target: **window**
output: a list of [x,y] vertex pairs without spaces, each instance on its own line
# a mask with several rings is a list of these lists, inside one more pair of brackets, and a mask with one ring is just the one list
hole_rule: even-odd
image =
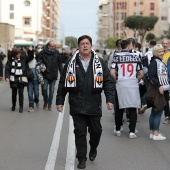
[[30,6],[30,1],[26,0],[25,2],[24,0],[24,5],[26,6]]
[[31,26],[31,17],[24,17],[24,21],[23,22],[25,23],[22,23],[26,26]]
[[14,19],[14,13],[10,13],[9,17],[10,19]]
[[154,10],[154,3],[150,3],[150,10]]
[[165,16],[163,16],[162,15],[161,20],[167,20],[167,17]]
[[150,13],[150,16],[154,16],[154,13]]
[[14,4],[10,4],[10,9],[11,11],[14,10]]

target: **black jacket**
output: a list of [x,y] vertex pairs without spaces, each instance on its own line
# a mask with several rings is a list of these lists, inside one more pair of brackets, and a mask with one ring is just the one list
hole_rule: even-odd
[[49,51],[49,50],[46,45],[43,50],[39,53],[37,57],[37,61],[42,63],[46,66],[46,70],[42,74],[45,79],[53,80],[57,80],[58,78],[58,70],[59,70],[61,74],[62,69],[62,66],[60,54],[58,50],[53,51]]
[[70,112],[71,115],[75,114],[94,115],[102,115],[102,101],[101,94],[103,89],[105,93],[106,98],[106,102],[110,102],[113,103],[114,95],[114,84],[107,66],[106,65],[103,59],[99,59],[102,65],[103,71],[103,88],[104,89],[99,88],[94,88],[93,65],[93,56],[92,55],[88,68],[86,73],[78,56],[76,58],[76,79],[77,87],[73,88],[70,88],[64,87],[66,72],[68,64],[70,60],[66,62],[66,64],[62,73],[58,87],[58,89],[56,99],[56,105],[64,105],[65,97],[67,92],[69,92],[69,96]]
[[[8,78],[10,79],[12,64],[12,59],[13,58],[9,59],[8,60],[5,67],[5,79]],[[21,76],[27,76],[26,73],[28,66],[27,68],[27,63],[25,55],[23,55],[25,56],[21,55],[20,59],[23,75]],[[15,77],[15,81],[13,82],[10,81],[10,87],[13,88],[18,88],[19,86],[19,82],[18,84],[19,80],[19,76],[16,75]],[[21,84],[20,85],[21,87]]]

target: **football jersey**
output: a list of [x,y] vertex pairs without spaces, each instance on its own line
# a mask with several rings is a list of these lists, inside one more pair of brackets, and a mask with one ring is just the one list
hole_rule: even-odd
[[116,70],[117,76],[117,80],[126,79],[132,79],[137,78],[137,75],[138,71],[143,70],[143,66],[142,65],[141,60],[137,53],[131,52],[127,50],[121,50],[121,52],[119,52],[115,53],[111,67],[111,68]]

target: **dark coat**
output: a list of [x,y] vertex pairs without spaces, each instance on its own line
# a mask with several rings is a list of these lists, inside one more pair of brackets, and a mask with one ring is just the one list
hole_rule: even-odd
[[155,60],[156,59],[162,60],[161,59],[155,56],[153,56],[150,63],[148,72],[149,82],[150,82],[147,88],[147,92],[146,97],[148,107],[154,107],[156,111],[158,111],[163,108],[167,101],[168,103],[169,99],[169,93],[168,91],[164,91],[164,93],[162,96],[159,92],[159,90],[158,90],[161,85],[158,78],[157,71],[157,64]]
[[85,72],[82,64],[79,58],[79,56],[76,57],[76,79],[77,87],[73,88],[70,88],[64,87],[65,80],[67,67],[70,60],[66,62],[66,64],[62,73],[58,87],[58,89],[56,99],[56,105],[64,105],[65,97],[67,92],[69,92],[69,96],[70,112],[71,115],[77,114],[92,115],[102,115],[102,101],[101,94],[103,89],[105,93],[106,98],[106,102],[110,102],[113,103],[114,95],[114,85],[113,80],[110,75],[110,73],[103,59],[99,59],[102,65],[103,71],[103,88],[104,89],[99,88],[94,88],[94,84],[93,65],[93,53],[88,67],[87,72]]
[[53,80],[57,80],[58,78],[58,70],[59,70],[61,74],[62,69],[62,66],[60,54],[58,50],[53,51],[49,51],[49,48],[48,50],[46,45],[43,50],[37,55],[37,61],[40,62],[46,66],[46,70],[42,74],[45,79]]
[[[12,65],[12,61],[13,60],[9,59],[6,64],[5,69],[5,79],[8,78],[10,79]],[[26,76],[26,71],[28,67],[27,66],[26,57],[21,55],[20,59],[21,65],[22,70],[23,74],[22,76]],[[19,84],[19,77],[21,77],[16,75],[15,77],[15,81],[13,82],[10,81],[10,87],[13,88],[18,88],[18,87],[23,85]]]

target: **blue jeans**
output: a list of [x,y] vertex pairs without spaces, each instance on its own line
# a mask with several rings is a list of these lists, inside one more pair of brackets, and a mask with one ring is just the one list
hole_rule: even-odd
[[[52,104],[52,102],[54,93],[54,89],[56,81],[57,80],[54,80],[44,79],[43,92],[44,102],[47,103],[50,107]],[[48,92],[48,85],[49,87],[49,95]]]
[[29,81],[28,84],[27,88],[29,101],[29,107],[33,107],[34,109],[34,102],[37,103],[39,103],[39,84],[38,80],[31,80],[33,81]]
[[149,121],[150,130],[158,131],[159,129],[161,117],[163,112],[163,107],[160,111],[156,112],[155,111],[153,107],[152,106],[151,114],[149,120]]

